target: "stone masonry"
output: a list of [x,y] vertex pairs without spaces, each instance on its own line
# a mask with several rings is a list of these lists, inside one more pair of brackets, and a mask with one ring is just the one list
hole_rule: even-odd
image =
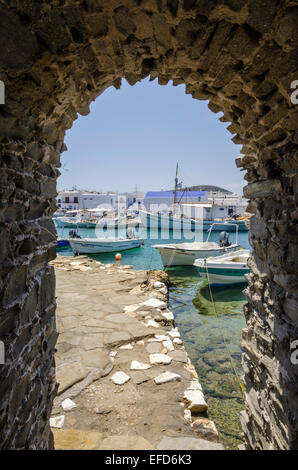
[[242,155],[235,163],[246,171],[245,196],[251,200],[250,211],[255,214],[251,222],[250,239],[254,252],[250,260],[251,273],[246,291],[248,302],[245,308],[247,327],[243,333],[246,411],[241,416],[246,449],[298,449],[298,412],[297,389],[298,366],[291,362],[291,343],[298,338],[296,223],[297,217],[298,108],[294,82],[298,79],[298,5],[296,0],[96,0],[0,0],[0,79],[5,85],[5,104],[0,105],[1,204],[0,209],[0,262],[1,280],[0,340],[5,343],[6,361],[0,368],[0,447],[4,449],[48,449],[53,446],[49,417],[56,392],[54,358],[54,349],[57,336],[55,324],[55,280],[53,268],[47,263],[55,257],[55,232],[51,217],[54,210],[60,153],[66,150],[63,140],[66,131],[77,117],[77,113],[88,115],[89,104],[109,86],[120,88],[123,77],[132,85],[148,76],[162,85],[173,79],[173,85],[184,84],[187,93],[200,100],[208,100],[210,111],[223,113],[221,121],[230,123],[228,129],[233,135],[233,142],[242,144]]

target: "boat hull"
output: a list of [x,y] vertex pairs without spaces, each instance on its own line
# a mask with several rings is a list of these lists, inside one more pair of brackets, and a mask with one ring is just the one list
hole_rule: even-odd
[[96,227],[96,223],[90,222],[74,222],[59,220],[59,223],[57,220],[57,226],[63,228],[94,228]]
[[212,220],[196,220],[192,219],[180,218],[159,214],[155,214],[148,212],[144,211],[140,211],[140,217],[142,224],[145,228],[150,229],[177,230],[208,231],[212,224],[216,223],[213,228],[213,231],[235,231],[235,226],[237,223],[238,231],[248,231],[248,228],[244,220],[238,221],[233,220],[220,223],[220,221]]
[[205,268],[198,268],[200,275],[209,278],[210,286],[221,286],[239,284],[246,283],[245,274],[249,274],[250,270],[245,268],[241,269],[237,269],[233,268],[229,269],[213,268],[208,268],[208,277]]
[[199,275],[207,278],[211,286],[221,286],[235,284],[240,284],[248,282],[247,281],[244,275],[249,274],[250,270],[247,264],[247,261],[250,254],[248,250],[240,250],[217,257],[206,259],[205,260],[197,259],[194,263],[198,270]]
[[90,240],[86,241],[86,240],[75,239],[73,240],[69,240],[70,245],[72,249],[75,254],[94,254],[116,252],[123,251],[131,249],[140,247],[144,240],[124,240],[110,241],[108,240],[96,241],[96,238],[94,241]]
[[223,254],[237,249],[237,246],[234,245],[230,247],[224,248],[200,250],[188,250],[176,248],[164,247],[160,245],[156,245],[152,246],[159,251],[163,265],[164,267],[185,266],[192,266],[195,260],[199,258],[207,258],[213,256],[219,256]]
[[200,224],[199,220],[196,224],[194,220],[182,218],[182,219],[175,217],[158,214],[155,214],[143,211],[140,211],[140,218],[143,226],[148,229],[161,229],[166,230],[164,229],[171,230],[189,230],[193,229],[197,224],[198,228]]
[[67,239],[61,239],[59,240],[58,238],[57,243],[56,249],[61,249],[65,247],[68,247],[69,245],[69,240]]

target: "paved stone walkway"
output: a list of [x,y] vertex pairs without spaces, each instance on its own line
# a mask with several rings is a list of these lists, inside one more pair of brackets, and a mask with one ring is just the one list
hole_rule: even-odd
[[54,262],[57,281],[57,327],[59,334],[56,357],[56,373],[59,384],[58,395],[55,400],[51,423],[54,434],[56,449],[210,449],[223,449],[217,442],[217,432],[214,425],[206,416],[207,406],[195,370],[186,353],[178,331],[174,324],[173,314],[167,308],[167,275],[160,271],[134,271],[131,267],[114,264],[102,264],[90,258],[81,256],[76,258],[59,256]]

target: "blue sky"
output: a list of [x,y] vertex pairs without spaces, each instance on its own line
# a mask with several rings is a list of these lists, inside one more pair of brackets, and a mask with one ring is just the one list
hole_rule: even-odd
[[174,88],[170,82],[168,86],[159,86],[157,81],[151,82],[147,79],[131,87],[124,79],[120,91],[110,87],[91,104],[89,116],[78,118],[66,135],[65,142],[68,148],[62,155],[61,175],[58,180],[58,189],[69,189],[75,186],[80,189],[103,191],[134,191],[136,184],[141,191],[172,189],[176,163],[180,165],[180,178],[185,186],[201,184],[213,184],[238,192],[242,191],[244,174],[237,169],[234,160],[240,153],[240,147],[231,141],[232,135],[225,129],[230,123],[221,123],[218,119],[221,115],[212,113],[207,106],[207,101],[199,101],[186,94],[184,84]]

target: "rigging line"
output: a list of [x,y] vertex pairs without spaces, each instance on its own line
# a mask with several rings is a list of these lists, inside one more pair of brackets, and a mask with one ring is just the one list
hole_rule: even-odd
[[205,263],[206,275],[207,273],[208,286],[211,300],[213,307],[214,312],[219,329],[221,334],[223,338],[224,344],[226,348],[231,366],[232,370],[234,372],[241,394],[243,400],[245,389],[243,383],[242,383],[234,365],[230,350],[223,332],[219,318],[217,313],[215,304],[212,293],[209,276],[208,267],[206,263],[206,258],[204,262]]

